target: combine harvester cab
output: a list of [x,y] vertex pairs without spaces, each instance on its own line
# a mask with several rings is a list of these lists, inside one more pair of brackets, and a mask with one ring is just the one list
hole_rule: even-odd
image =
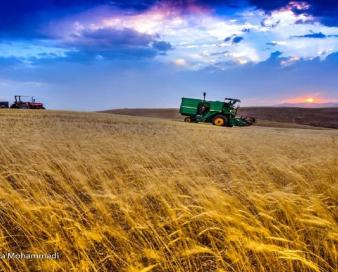
[[204,99],[187,98],[183,98],[180,107],[180,113],[184,116],[186,116],[184,120],[186,122],[204,122],[211,123],[217,126],[226,126],[230,127],[235,126],[247,126],[252,125],[255,121],[255,117],[236,117],[239,107],[240,99],[226,98],[224,102],[218,101],[206,101],[205,99],[206,93],[203,93]]

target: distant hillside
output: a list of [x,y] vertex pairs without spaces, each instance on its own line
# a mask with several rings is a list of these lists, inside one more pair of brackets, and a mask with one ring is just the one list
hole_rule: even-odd
[[333,108],[338,107],[338,102],[330,102],[328,103],[285,103],[276,105],[276,107],[290,107],[311,108]]
[[338,107],[334,108],[305,108],[283,107],[250,107],[246,108],[242,108],[240,111],[240,114],[254,116],[258,119],[280,122],[292,123],[306,125],[322,127],[333,128],[338,128]]
[[144,109],[146,108],[136,108],[132,109],[124,108],[125,109],[121,109],[107,110],[102,112],[108,113],[119,114],[123,115],[136,116],[150,117],[161,118],[169,119],[180,120],[183,118],[178,111],[178,109],[172,108],[164,108],[160,109],[156,108],[148,109],[150,108]]
[[[338,128],[338,107],[334,108],[306,108],[284,107],[244,107],[239,110],[239,115],[244,115],[253,116],[260,120],[275,122],[288,123],[302,125],[307,125],[319,127],[334,128]],[[136,116],[152,117],[169,119],[182,120],[182,116],[179,114],[178,109],[117,109],[113,110],[103,111],[109,113]]]

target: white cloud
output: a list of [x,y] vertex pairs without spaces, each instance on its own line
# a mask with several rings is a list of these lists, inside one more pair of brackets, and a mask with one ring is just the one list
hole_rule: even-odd
[[[87,12],[84,17],[77,16],[75,21],[68,19],[69,24],[60,31],[55,31],[58,38],[65,41],[79,37],[84,30],[96,31],[109,28],[119,29],[128,28],[144,34],[156,36],[172,45],[173,49],[165,55],[158,55],[156,60],[176,64],[176,60],[185,60],[185,68],[198,69],[219,63],[236,63],[240,64],[257,63],[267,60],[274,51],[281,51],[283,57],[289,59],[311,59],[317,57],[324,58],[333,52],[338,51],[338,41],[337,37],[321,39],[294,37],[308,34],[321,32],[327,35],[338,35],[338,27],[329,27],[316,22],[314,18],[305,12],[311,7],[303,2],[292,1],[286,6],[269,14],[267,14],[260,10],[247,8],[232,16],[220,16],[205,10],[192,13],[183,13],[173,8],[163,6],[156,6],[142,13],[122,14],[112,10],[105,12],[100,11],[97,17],[93,11],[89,17]],[[237,43],[224,40],[228,37],[243,37],[241,41]],[[297,14],[293,10],[298,10]]]

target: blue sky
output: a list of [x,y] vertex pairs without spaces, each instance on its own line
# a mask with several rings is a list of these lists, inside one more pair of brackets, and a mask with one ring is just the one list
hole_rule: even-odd
[[269,1],[251,0],[239,1],[229,0],[221,1],[183,0],[177,1],[155,0],[131,1],[77,0],[73,1],[59,0],[34,0],[30,1],[14,0],[0,3],[0,100],[11,100],[14,94],[33,95],[46,103],[47,107],[55,109],[92,110],[131,107],[177,107],[182,96],[198,97],[206,90],[210,99],[220,99],[231,96],[243,99],[243,105],[271,105],[287,102],[304,102],[309,98],[314,98],[315,102],[338,101],[338,4],[331,0],[317,1]]

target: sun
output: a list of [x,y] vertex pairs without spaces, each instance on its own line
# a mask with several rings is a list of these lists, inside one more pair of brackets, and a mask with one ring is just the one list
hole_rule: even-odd
[[306,99],[306,102],[309,103],[314,103],[315,101],[315,99],[310,97]]

